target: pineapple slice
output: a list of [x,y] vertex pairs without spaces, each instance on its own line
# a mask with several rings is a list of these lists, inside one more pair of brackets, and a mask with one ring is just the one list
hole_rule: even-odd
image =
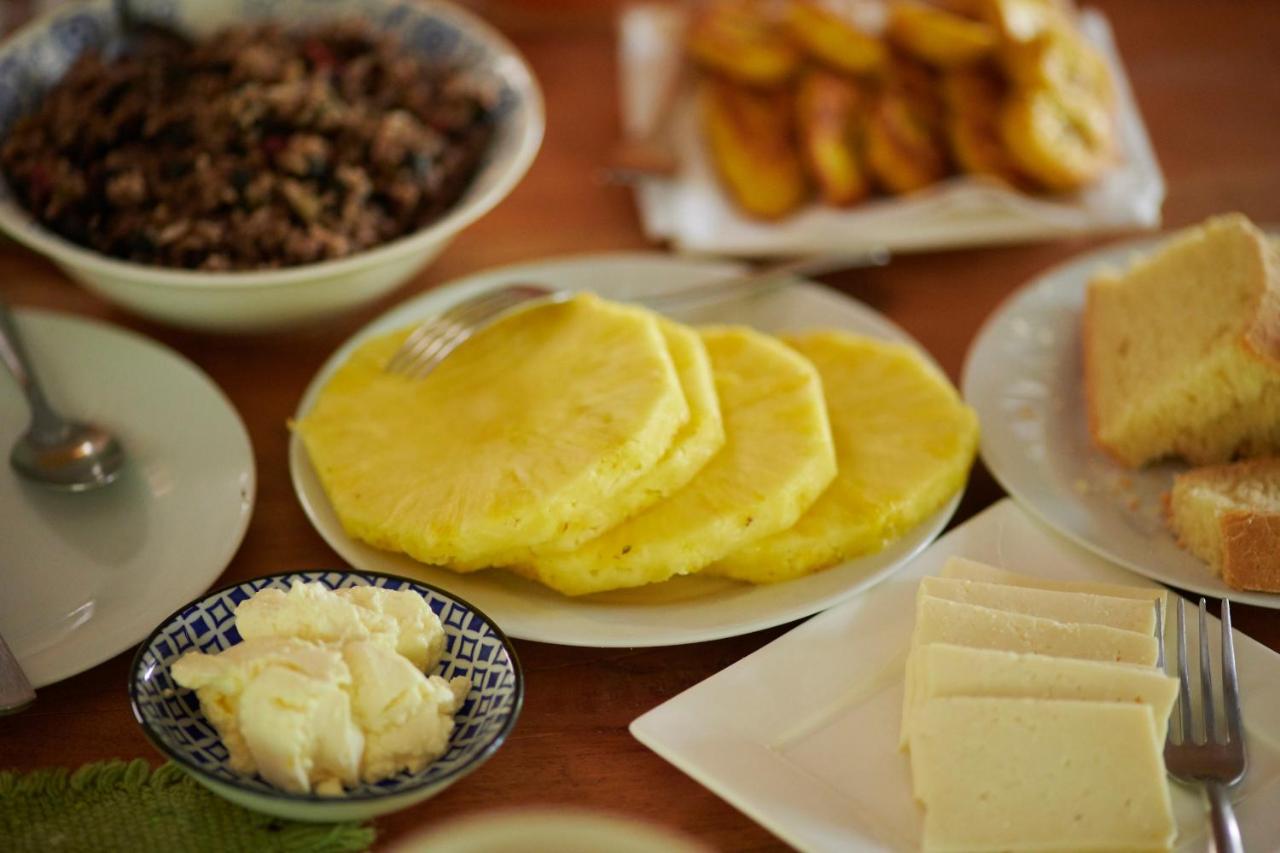
[[598,505],[637,482],[661,459],[690,415],[688,405],[659,326],[651,315],[582,294],[567,302],[538,305],[505,318],[465,343],[423,381],[385,374],[382,367],[408,333],[404,330],[370,340],[356,350],[322,390],[314,408],[296,425],[327,494],[347,533],[377,547],[403,552],[418,560],[463,569],[487,554],[539,544],[555,537],[591,536]]
[[815,332],[785,338],[786,342],[813,362],[822,378],[840,469],[833,483],[793,527],[741,547],[706,569],[707,573],[758,583],[782,581],[798,577],[858,555],[874,552],[934,512],[962,486],[976,449],[977,419],[948,383],[907,347],[838,332]]
[[516,570],[571,596],[643,585],[694,572],[738,547],[791,526],[835,477],[835,456],[818,374],[806,360],[771,337],[744,328],[722,327],[702,330],[714,372],[727,442],[683,490],[569,553],[539,556]]
[[[670,352],[690,409],[690,418],[677,434],[668,451],[657,464],[630,486],[598,504],[589,526],[599,534],[684,487],[724,444],[725,436],[710,360],[701,339],[694,329],[658,316],[658,323]],[[486,565],[498,566],[529,562],[533,553],[554,553],[570,551],[583,542],[581,534],[569,537],[555,537],[547,542],[527,548],[492,555],[484,561]]]

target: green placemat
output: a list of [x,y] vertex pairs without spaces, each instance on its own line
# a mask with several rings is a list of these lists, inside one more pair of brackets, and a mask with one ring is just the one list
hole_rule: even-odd
[[226,851],[280,851],[284,853],[343,853],[366,850],[374,840],[374,830],[355,823],[313,824],[286,821],[246,810],[215,796],[171,762],[153,770],[142,758],[129,762],[117,760],[88,764],[71,773],[64,768],[42,769],[28,773],[0,772],[0,850],[10,853],[145,851],[185,851],[219,853]]

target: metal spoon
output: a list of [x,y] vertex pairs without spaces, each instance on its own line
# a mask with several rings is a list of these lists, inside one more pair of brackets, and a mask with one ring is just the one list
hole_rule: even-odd
[[65,420],[47,402],[24,348],[10,309],[0,301],[0,358],[15,378],[27,398],[31,411],[31,423],[26,433],[15,443],[10,455],[10,464],[22,476],[52,487],[73,492],[85,491],[109,484],[118,477],[125,459],[121,446],[111,434],[96,425]]

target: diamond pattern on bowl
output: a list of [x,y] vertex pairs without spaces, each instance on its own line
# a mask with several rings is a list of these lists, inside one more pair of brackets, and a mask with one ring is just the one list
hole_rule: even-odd
[[214,654],[241,641],[234,623],[234,608],[253,594],[267,587],[286,589],[295,581],[319,582],[332,589],[369,585],[391,589],[410,589],[423,596],[440,619],[446,633],[446,651],[434,673],[443,677],[468,676],[473,686],[457,715],[447,752],[418,773],[403,772],[381,782],[347,789],[343,799],[372,798],[439,784],[473,769],[497,748],[513,726],[523,698],[523,682],[519,666],[507,639],[484,615],[438,589],[403,578],[345,571],[309,571],[270,576],[245,582],[212,593],[177,612],[144,642],[135,658],[130,685],[134,713],[153,743],[170,757],[217,780],[257,793],[294,799],[327,800],[317,795],[292,795],[275,788],[258,776],[248,777],[228,767],[228,753],[216,731],[201,712],[195,692],[177,685],[170,676],[170,666],[191,648]]

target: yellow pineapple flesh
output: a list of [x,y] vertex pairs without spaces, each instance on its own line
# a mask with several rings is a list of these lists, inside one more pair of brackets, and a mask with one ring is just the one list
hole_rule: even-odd
[[[671,355],[690,410],[690,417],[677,434],[666,454],[633,484],[598,503],[583,528],[598,534],[672,494],[687,484],[724,444],[725,436],[711,365],[705,346],[696,330],[658,316],[658,324]],[[586,538],[577,530],[574,535],[554,537],[541,545],[490,555],[480,562],[495,566],[516,564],[529,561],[533,553],[554,553],[571,551]]]
[[834,481],[794,526],[741,547],[708,568],[706,572],[755,583],[769,583],[799,577],[856,556],[875,552],[937,510],[962,486],[975,453],[978,432],[976,415],[964,405],[950,384],[907,347],[840,332],[817,332],[785,337],[786,342],[813,363],[822,379],[840,469]]
[[740,327],[716,327],[702,330],[702,338],[710,357],[724,425],[725,444],[689,483],[677,493],[568,553],[539,554],[516,570],[570,596],[640,586],[697,571],[732,550],[791,526],[835,477],[835,456],[819,376],[808,361],[772,337]]
[[640,480],[662,458],[689,417],[689,407],[659,325],[651,315],[582,294],[567,302],[541,304],[508,316],[466,342],[425,379],[413,380],[382,371],[409,331],[403,330],[366,341],[331,377],[312,408],[296,425],[327,495],[348,534],[380,548],[403,552],[420,561],[464,570],[486,555],[590,533],[597,505]]

